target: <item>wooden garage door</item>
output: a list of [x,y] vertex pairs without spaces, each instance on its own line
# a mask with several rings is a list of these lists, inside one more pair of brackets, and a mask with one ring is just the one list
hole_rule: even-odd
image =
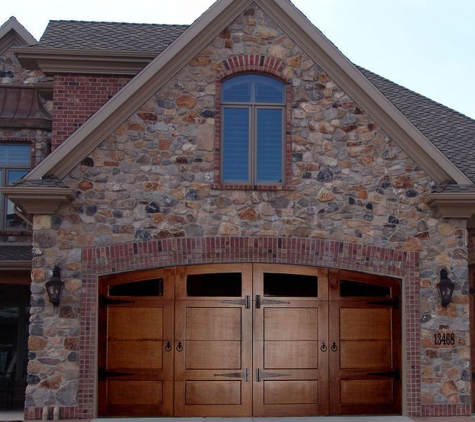
[[335,414],[396,414],[401,412],[399,284],[396,280],[348,272],[304,267],[249,264],[231,264],[215,266],[197,266],[113,276],[101,279],[102,305],[100,313],[99,412],[101,416],[246,416],[301,416]]

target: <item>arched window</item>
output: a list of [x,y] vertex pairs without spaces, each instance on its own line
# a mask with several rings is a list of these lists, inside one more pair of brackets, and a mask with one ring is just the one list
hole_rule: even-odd
[[221,159],[221,182],[225,184],[276,185],[283,185],[283,175],[285,103],[285,84],[271,77],[255,74],[247,74],[230,78],[222,84],[222,93],[221,104],[222,108]]

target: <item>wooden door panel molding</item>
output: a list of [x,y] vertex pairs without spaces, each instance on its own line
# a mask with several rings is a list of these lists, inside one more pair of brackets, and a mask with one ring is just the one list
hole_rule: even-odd
[[100,277],[99,292],[105,299],[99,311],[99,366],[103,373],[98,385],[99,397],[98,416],[263,417],[290,417],[335,414],[384,414],[401,412],[401,336],[400,285],[398,280],[347,271],[298,266],[263,264],[223,264],[181,267]]
[[[329,333],[330,341],[337,346],[330,353],[330,412],[336,414],[385,414],[401,412],[401,382],[398,376],[401,365],[401,311],[398,305],[400,294],[400,286],[399,281],[388,277],[381,277],[344,271],[330,270],[331,283],[329,308],[330,329]],[[340,280],[349,280],[355,282],[354,290],[345,291],[345,297],[340,297]],[[383,285],[385,290],[367,288],[365,285],[375,286]],[[386,293],[387,297],[369,297],[373,292],[377,294]],[[348,296],[349,291],[355,296]]]

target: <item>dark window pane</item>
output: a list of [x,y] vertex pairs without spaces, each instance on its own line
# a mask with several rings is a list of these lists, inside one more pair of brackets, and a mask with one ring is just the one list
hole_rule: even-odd
[[17,361],[18,343],[18,335],[19,313],[20,309],[17,307],[0,307],[0,375],[7,373],[13,373]]
[[340,280],[340,297],[391,297],[391,291],[390,287],[385,286],[381,286],[369,284],[353,281],[344,280]]
[[223,112],[224,113],[223,146],[223,182],[248,182],[249,178],[249,110],[246,108],[225,108]]
[[187,275],[187,296],[200,297],[209,296],[214,297],[218,296],[231,297],[241,297],[242,293],[242,277],[241,273],[212,273],[206,274]]
[[30,145],[20,145],[4,144],[0,144],[0,165],[15,165],[30,166]]
[[163,279],[154,279],[148,280],[138,281],[116,285],[109,286],[109,296],[145,296],[143,297],[152,296],[163,296]]
[[257,182],[272,182],[277,183],[282,181],[282,142],[283,138],[282,129],[282,109],[257,109]]
[[264,295],[267,296],[303,297],[318,297],[318,277],[314,276],[292,274],[264,273]]

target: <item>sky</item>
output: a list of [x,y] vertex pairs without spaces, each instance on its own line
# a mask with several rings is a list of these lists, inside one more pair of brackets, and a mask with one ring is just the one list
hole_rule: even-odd
[[[337,46],[342,53],[354,63],[475,119],[475,0],[293,0],[293,2],[325,36]],[[189,24],[196,20],[215,0],[158,0],[141,2],[135,8],[129,0],[53,0],[43,3],[33,0],[5,2],[0,9],[0,26],[13,15],[38,40],[41,36],[49,20],[74,20],[149,23]]]

